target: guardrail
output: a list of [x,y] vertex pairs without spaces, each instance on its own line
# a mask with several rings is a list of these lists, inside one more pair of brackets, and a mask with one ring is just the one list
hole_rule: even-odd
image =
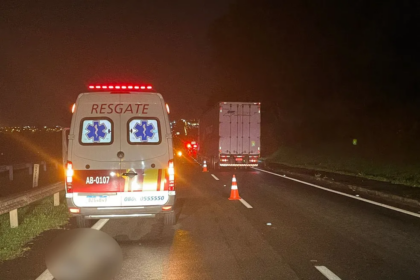
[[54,206],[58,206],[60,202],[59,199],[59,192],[64,190],[64,182],[60,182],[43,187],[31,190],[23,193],[15,194],[2,198],[0,198],[0,215],[9,212],[10,220],[10,225],[12,229],[18,227],[18,208],[20,208],[51,195],[55,196],[54,197]]
[[[9,173],[9,180],[13,181],[14,175],[13,177],[14,170],[19,170],[28,168],[29,175],[32,175],[33,169],[34,164],[30,163],[22,163],[20,164],[10,165],[6,165],[0,166],[0,173],[8,171]],[[41,161],[40,164],[41,165],[43,166],[43,170],[46,171],[47,169],[47,164],[45,161]],[[56,167],[57,169],[57,164]]]

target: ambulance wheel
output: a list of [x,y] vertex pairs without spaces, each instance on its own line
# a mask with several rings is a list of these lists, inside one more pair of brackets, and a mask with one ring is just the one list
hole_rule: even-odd
[[176,216],[175,212],[170,212],[172,213],[166,213],[164,216],[164,225],[175,225],[176,223]]
[[90,228],[92,224],[92,220],[88,219],[87,219],[83,216],[77,216],[76,219],[76,223],[78,228]]

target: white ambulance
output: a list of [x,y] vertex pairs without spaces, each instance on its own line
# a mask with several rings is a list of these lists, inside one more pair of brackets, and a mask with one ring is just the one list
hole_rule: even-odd
[[168,107],[159,93],[155,93],[151,85],[111,84],[105,85],[89,85],[90,92],[80,94],[73,108],[73,113],[68,140],[68,156],[66,168],[66,198],[70,213],[76,216],[78,227],[86,227],[91,225],[92,219],[111,218],[146,217],[156,217],[163,216],[165,224],[174,224],[176,219],[173,207],[175,202],[173,150],[172,145],[172,139],[168,114]]

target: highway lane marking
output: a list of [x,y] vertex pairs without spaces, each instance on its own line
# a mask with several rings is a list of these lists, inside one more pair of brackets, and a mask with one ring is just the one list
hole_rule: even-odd
[[315,266],[315,268],[323,274],[327,279],[332,280],[342,280],[339,277],[326,267],[324,266]]
[[257,168],[252,168],[256,170],[257,170],[277,176],[283,178],[294,181],[314,187],[320,189],[337,194],[368,203],[388,209],[396,211],[405,214],[420,218],[420,214],[402,209],[374,201],[345,193],[326,188],[321,186],[310,183],[286,176],[287,175],[282,175],[272,172]]
[[101,219],[95,223],[91,228],[96,230],[100,230],[109,220],[110,219]]
[[243,199],[241,197],[240,202],[246,206],[248,208],[253,208],[250,204]]
[[[48,269],[47,269],[35,280],[53,280],[54,278],[54,276],[50,273]],[[101,219],[95,223],[91,228],[96,230],[100,230],[109,220],[110,219]]]
[[213,174],[210,175],[216,180],[218,180],[220,179]]

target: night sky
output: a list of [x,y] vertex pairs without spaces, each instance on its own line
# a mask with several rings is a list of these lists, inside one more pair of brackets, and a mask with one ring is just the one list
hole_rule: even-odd
[[211,23],[226,12],[230,1],[222,0],[175,0],[97,1],[92,0],[68,1],[2,1],[0,5],[0,99],[0,125],[68,125],[71,117],[70,108],[79,93],[86,90],[86,85],[91,82],[145,82],[153,84],[171,106],[173,117],[196,118],[202,111],[211,92],[212,76],[209,66],[210,48],[207,35]]

